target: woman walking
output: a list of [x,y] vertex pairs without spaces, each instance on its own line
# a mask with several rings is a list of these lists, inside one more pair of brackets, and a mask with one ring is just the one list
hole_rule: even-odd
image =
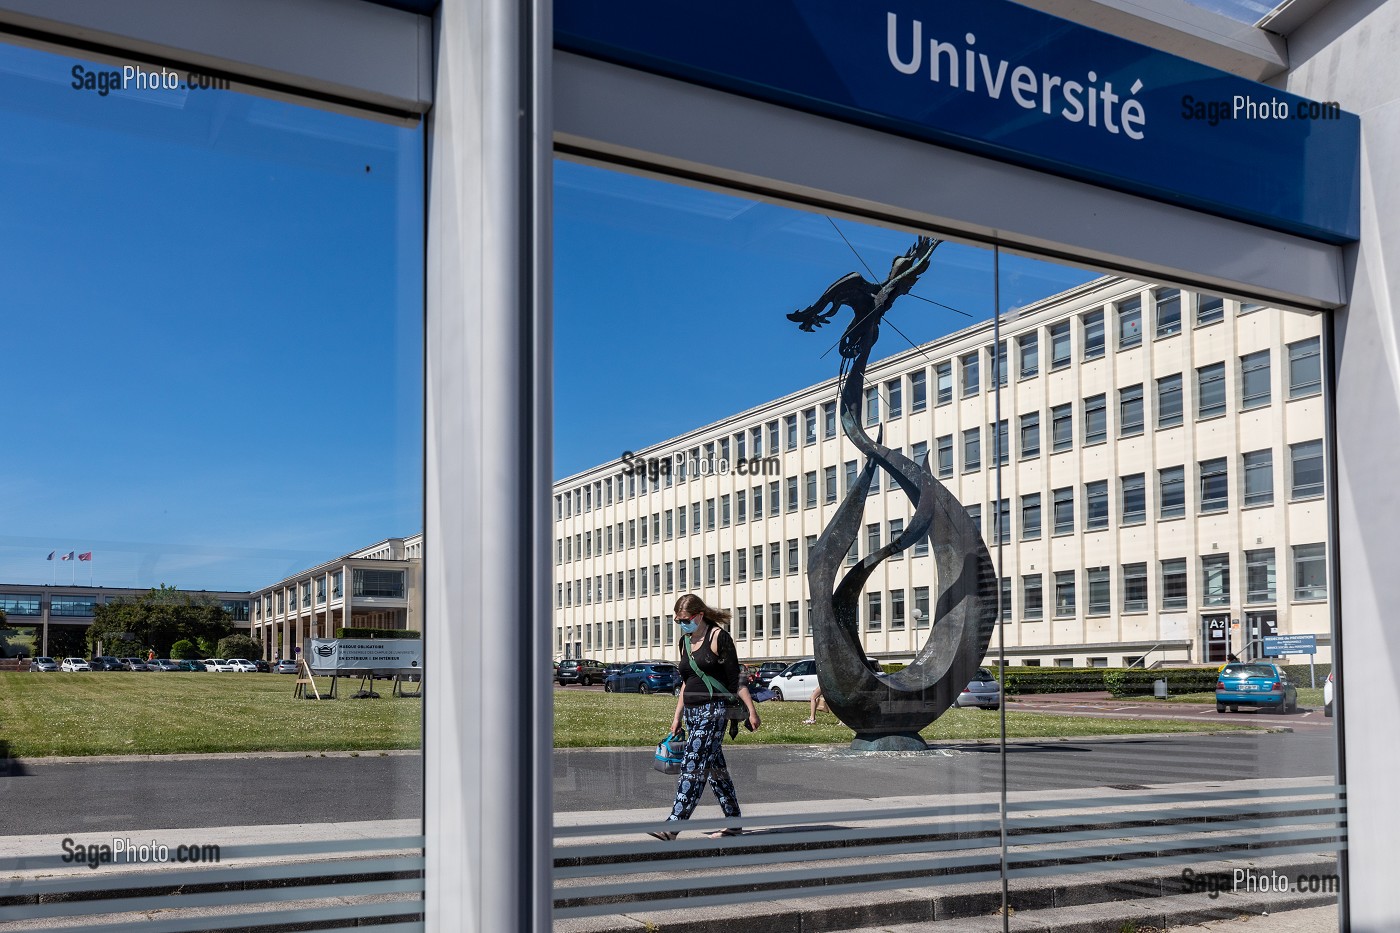
[[[735,696],[747,713],[747,728],[757,731],[761,722],[746,685],[739,684],[740,667],[734,642],[726,628],[730,613],[706,606],[696,595],[686,594],[675,602],[674,617],[682,633],[678,643],[679,667],[684,682],[678,698],[671,729],[673,734],[680,733],[683,724],[687,735],[683,764],[669,821],[690,819],[708,780],[726,817],[737,818],[742,814],[721,746],[728,720],[728,700]],[[708,835],[712,838],[739,834],[742,830],[732,827]],[[649,834],[659,839],[671,840],[679,836],[676,830]]]

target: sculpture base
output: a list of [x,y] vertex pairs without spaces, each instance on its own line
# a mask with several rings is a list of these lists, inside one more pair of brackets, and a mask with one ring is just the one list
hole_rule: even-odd
[[929,747],[916,731],[905,733],[869,733],[857,734],[851,745],[851,749],[855,751],[924,751]]

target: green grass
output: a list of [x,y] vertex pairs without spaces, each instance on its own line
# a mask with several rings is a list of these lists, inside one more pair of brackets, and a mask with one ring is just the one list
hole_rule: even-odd
[[[392,698],[386,681],[376,688],[382,699],[348,700],[359,681],[341,681],[338,692],[342,699],[318,702],[292,698],[295,677],[269,674],[112,672],[67,674],[0,673],[0,739],[8,743],[11,756],[20,757],[266,751],[330,751],[420,748],[421,700]],[[321,692],[329,690],[329,678],[317,678]]]
[[[555,747],[654,746],[668,730],[675,707],[675,697],[608,694],[563,690],[555,692]],[[1204,731],[1200,722],[1162,719],[1115,719],[1007,712],[1007,734],[1009,738],[1032,738],[1079,737]],[[769,702],[758,705],[763,728],[752,735],[741,728],[737,742],[760,744],[849,744],[854,733],[829,713],[819,713],[817,725],[802,725],[810,709],[808,702]],[[947,711],[920,734],[928,741],[995,739],[999,734],[999,715],[993,711],[954,708]],[[1211,724],[1211,730],[1249,727]]]
[[[0,673],[0,737],[14,757],[278,751],[306,752],[359,751],[420,748],[421,700],[392,698],[388,685],[380,682],[378,700],[349,700],[358,681],[341,682],[338,701],[309,701],[292,698],[294,677],[263,674],[147,673],[46,674]],[[582,690],[561,690],[554,693],[555,747],[650,746],[658,742],[671,722],[674,697],[609,694]],[[1166,720],[1116,720],[1017,712],[1007,714],[1008,737],[1061,737],[1201,731],[1200,723]],[[826,712],[815,726],[802,725],[809,704],[772,702],[759,705],[764,727],[754,735],[741,730],[739,741],[762,744],[848,744],[854,734]],[[930,741],[993,739],[998,735],[998,714],[989,711],[952,709],[922,733]],[[1247,728],[1213,723],[1212,729]],[[330,680],[317,678],[324,693]]]
[[[1322,687],[1314,688],[1297,687],[1297,702],[1300,707],[1322,708],[1324,701]],[[1200,692],[1169,696],[1165,702],[1178,703],[1215,704],[1215,692]],[[1154,700],[1151,696],[1130,699]]]

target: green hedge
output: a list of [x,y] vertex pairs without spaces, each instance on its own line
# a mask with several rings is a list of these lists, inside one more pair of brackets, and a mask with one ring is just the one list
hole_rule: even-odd
[[1106,669],[1098,668],[1060,668],[1014,667],[1008,666],[1002,679],[1006,695],[1016,695],[1100,691],[1105,689],[1104,676]]
[[421,632],[413,630],[407,630],[372,628],[336,628],[335,633],[335,638],[366,638],[370,639],[377,638],[390,638],[413,639],[421,638]]
[[1114,697],[1149,696],[1153,694],[1155,681],[1167,680],[1168,695],[1214,691],[1218,669],[1213,667],[1201,669],[1190,668],[1128,669],[1109,669],[1104,672],[1105,687]]

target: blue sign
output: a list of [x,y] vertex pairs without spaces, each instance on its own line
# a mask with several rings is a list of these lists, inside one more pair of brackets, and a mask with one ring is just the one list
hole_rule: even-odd
[[1295,655],[1316,655],[1316,635],[1284,635],[1282,636],[1265,636],[1262,640],[1264,654],[1270,656]]
[[1003,0],[887,0],[881,4],[848,0],[721,0],[685,5],[631,0],[555,0],[555,47],[701,84],[1335,244],[1359,239],[1359,118],[1331,104],[1318,103]]

